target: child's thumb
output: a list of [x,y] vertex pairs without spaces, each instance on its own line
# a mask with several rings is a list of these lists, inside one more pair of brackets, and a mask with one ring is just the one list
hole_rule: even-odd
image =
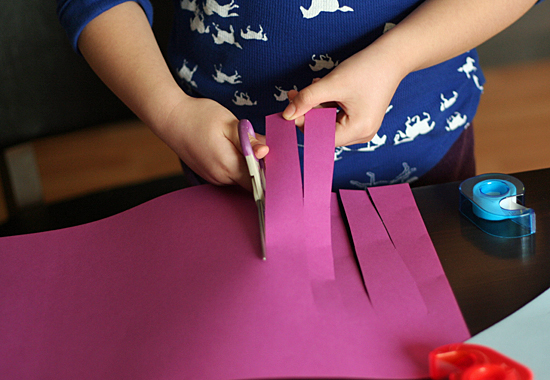
[[302,116],[313,108],[331,99],[327,99],[328,93],[325,89],[326,86],[324,85],[322,80],[320,80],[303,89],[295,96],[283,112],[282,116],[288,120],[294,120]]

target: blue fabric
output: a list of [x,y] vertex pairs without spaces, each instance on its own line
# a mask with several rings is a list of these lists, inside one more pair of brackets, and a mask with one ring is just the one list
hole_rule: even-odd
[[[290,0],[280,1],[258,0],[173,0],[175,11],[174,23],[168,54],[169,63],[182,88],[192,95],[212,98],[231,110],[237,117],[250,119],[258,133],[265,133],[264,119],[266,115],[283,111],[287,104],[286,92],[293,88],[302,89],[353,54],[367,46],[384,33],[385,27],[399,22],[423,1],[405,0],[389,2],[385,0]],[[473,119],[477,109],[484,81],[476,51],[472,50],[446,62],[411,74],[405,78],[398,88],[378,134],[372,142],[335,149],[334,188],[363,188],[367,186],[414,181],[437,164]],[[122,0],[58,0],[60,19],[70,35],[74,46],[84,25],[94,16]],[[151,20],[152,12],[149,2],[139,1]]]
[[[93,19],[102,13],[113,7],[130,0],[57,0],[57,13],[61,24],[67,32],[69,39],[74,50],[78,52],[78,39],[85,26]],[[150,24],[152,25],[153,17],[153,8],[151,4],[148,0],[134,0],[142,7],[147,15]]]
[[[328,74],[332,66],[367,46],[382,34],[386,23],[396,24],[405,17],[421,2],[414,0],[404,0],[398,2],[353,0],[340,0],[338,5],[342,9],[334,12],[308,13],[306,8],[312,1],[223,1],[226,6],[223,16],[211,11],[206,0],[175,0],[176,16],[169,52],[169,61],[182,87],[192,94],[215,99],[234,113],[239,118],[249,118],[258,132],[264,133],[264,115],[283,111],[287,103],[284,92],[294,88],[301,89],[311,83],[313,79]],[[484,77],[478,65],[478,54],[473,50],[442,64],[410,74],[399,86],[378,135],[374,142],[335,149],[334,188],[362,188],[366,186],[413,181],[427,172],[438,163],[474,117],[481,94]],[[259,40],[243,38],[254,31]],[[313,1],[317,6],[324,2]],[[323,64],[327,67],[316,71]]]

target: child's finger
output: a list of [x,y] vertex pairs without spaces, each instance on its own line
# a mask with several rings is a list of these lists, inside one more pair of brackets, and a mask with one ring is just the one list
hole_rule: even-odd
[[313,108],[329,101],[333,101],[336,99],[330,99],[331,90],[325,83],[324,81],[320,80],[305,88],[295,95],[292,92],[289,97],[291,101],[283,112],[283,117],[288,120],[295,120],[303,115]]
[[269,148],[265,143],[265,136],[257,134],[256,133],[256,138],[250,136],[250,140],[252,148],[257,159],[263,159],[269,152]]
[[[303,116],[295,119],[295,123],[298,128],[303,132],[304,121],[304,117]],[[288,98],[290,103],[292,103],[294,99],[298,94],[299,92],[296,90],[290,90],[287,94]]]

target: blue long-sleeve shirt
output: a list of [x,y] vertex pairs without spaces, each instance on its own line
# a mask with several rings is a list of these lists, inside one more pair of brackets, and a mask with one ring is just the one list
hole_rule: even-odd
[[[234,113],[236,117],[250,119],[258,133],[264,133],[264,116],[283,110],[287,104],[287,92],[292,89],[303,89],[315,78],[322,77],[348,57],[369,45],[389,28],[403,19],[423,1],[415,0],[388,1],[384,0],[294,0],[280,1],[258,0],[174,0],[175,18],[167,57],[175,76],[184,90],[191,94],[214,99]],[[441,64],[409,74],[399,86],[388,108],[380,130],[370,143],[335,148],[334,188],[361,188],[366,186],[414,181],[435,166],[474,118],[484,83],[476,51],[472,50]],[[125,0],[58,0],[58,14],[76,50],[79,33],[92,18]],[[148,0],[138,0],[151,22],[153,9]]]

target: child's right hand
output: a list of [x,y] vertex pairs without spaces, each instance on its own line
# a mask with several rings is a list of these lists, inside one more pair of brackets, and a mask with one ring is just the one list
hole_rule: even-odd
[[[177,102],[170,114],[166,116],[166,121],[156,131],[160,138],[197,174],[209,182],[218,185],[238,184],[251,191],[251,180],[241,148],[238,133],[238,119],[228,110],[213,100],[202,98],[193,98],[183,95],[181,101]],[[257,140],[251,142],[257,158],[264,158],[268,151],[264,136],[257,135]]]
[[[215,184],[237,184],[251,190],[251,181],[240,146],[237,127],[238,121],[232,113],[213,100],[191,98],[184,93],[174,79],[159,48],[143,9],[136,2],[123,2],[102,13],[89,22],[82,32],[78,40],[78,47],[90,65],[98,75],[128,107],[150,127],[189,167],[206,180]],[[258,136],[258,141],[252,141],[253,148],[258,158],[263,158],[267,153],[264,136]]]

